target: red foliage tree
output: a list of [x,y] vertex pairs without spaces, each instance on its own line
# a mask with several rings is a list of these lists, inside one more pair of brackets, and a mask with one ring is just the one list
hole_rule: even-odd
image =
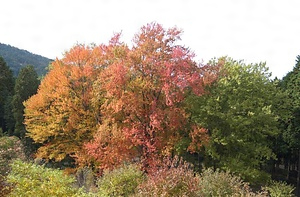
[[191,150],[199,148],[203,139],[207,140],[205,130],[199,129],[191,124],[189,120],[189,114],[186,113],[184,101],[186,94],[192,92],[197,95],[204,94],[204,85],[214,80],[216,73],[211,67],[198,64],[193,60],[194,54],[184,47],[176,44],[180,37],[181,31],[175,28],[166,30],[159,24],[153,23],[141,28],[140,32],[134,36],[134,46],[130,48],[119,40],[121,34],[116,34],[107,45],[91,46],[77,45],[67,52],[62,60],[57,60],[52,63],[52,68],[42,82],[37,93],[25,103],[25,122],[28,134],[36,142],[43,144],[39,151],[37,156],[51,159],[60,160],[69,155],[75,158],[79,165],[94,164],[101,169],[112,168],[126,160],[140,159],[143,164],[144,170],[148,171],[158,163],[160,157],[172,154],[177,143],[184,137],[191,136]]
[[[126,158],[139,157],[143,164],[144,170],[148,170],[155,166],[160,156],[171,154],[175,145],[182,136],[188,136],[193,127],[187,122],[188,114],[186,114],[183,102],[185,97],[186,90],[191,90],[198,95],[204,93],[204,84],[208,83],[212,80],[214,75],[209,75],[208,67],[198,64],[193,61],[194,55],[186,48],[175,43],[180,39],[181,31],[173,28],[167,30],[163,29],[161,25],[153,23],[146,26],[142,27],[140,33],[135,35],[134,40],[134,46],[130,50],[126,47],[121,47],[122,45],[115,44],[113,61],[99,76],[96,83],[99,84],[95,90],[100,93],[101,97],[95,100],[105,99],[101,106],[101,112],[105,120],[91,142],[87,143],[85,147],[89,155],[92,155],[95,159],[99,161],[99,165],[103,167],[111,167]],[[118,38],[116,38],[113,43],[119,43]],[[194,130],[193,134],[198,134]],[[203,132],[199,132],[203,137]]]

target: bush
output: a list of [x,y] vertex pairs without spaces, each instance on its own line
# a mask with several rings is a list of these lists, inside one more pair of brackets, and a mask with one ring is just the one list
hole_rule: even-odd
[[233,175],[228,172],[223,172],[219,170],[214,171],[213,169],[209,168],[203,171],[200,176],[200,191],[197,195],[206,197],[223,196],[267,196],[263,193],[256,194],[252,192],[251,191],[248,183],[243,182],[240,177]]
[[62,171],[54,169],[45,168],[44,166],[39,166],[32,163],[27,163],[20,160],[15,160],[11,165],[12,169],[7,177],[7,181],[13,185],[14,187],[12,191],[11,196],[28,196],[42,197],[47,196],[56,197],[54,196],[61,197],[82,196],[86,195],[80,190],[76,189],[73,185],[75,181],[75,178],[70,176],[64,175]]
[[189,164],[177,158],[172,159],[174,160],[167,159],[158,171],[151,174],[145,182],[139,185],[136,192],[135,196],[143,197],[146,196],[151,196],[155,197],[160,196],[185,196],[190,197],[197,196],[199,181],[199,177],[194,175],[194,173]]
[[10,169],[10,165],[9,165],[11,161],[18,158],[19,159],[25,160],[25,157],[24,148],[21,142],[17,137],[13,136],[10,137],[6,136],[2,136],[4,137],[0,137],[0,174],[4,176],[5,176],[9,173]]
[[12,189],[12,186],[6,182],[6,177],[4,176],[0,176],[0,195],[1,197],[8,196]]
[[112,171],[105,171],[103,177],[100,178],[98,182],[99,191],[99,195],[103,197],[106,196],[128,196],[134,193],[135,190],[139,183],[143,181],[143,173],[139,168],[137,165],[132,164],[130,165],[125,165],[119,168]]
[[[92,169],[91,169],[87,167],[83,167],[78,169],[77,170],[76,174],[75,174],[78,186],[79,187],[83,187],[87,192],[94,191],[96,190],[95,181],[95,177],[93,172]],[[66,170],[65,171],[66,173]]]
[[21,142],[18,138],[14,136],[10,137],[6,136],[1,136],[0,139],[0,196],[5,196],[9,194],[12,188],[10,184],[7,183],[6,178],[6,177],[10,170],[10,165],[11,161],[18,158],[19,159],[25,160],[24,148]]
[[269,194],[272,197],[294,197],[293,191],[296,190],[294,189],[296,188],[291,185],[289,185],[286,183],[285,182],[271,181],[269,185],[264,188]]

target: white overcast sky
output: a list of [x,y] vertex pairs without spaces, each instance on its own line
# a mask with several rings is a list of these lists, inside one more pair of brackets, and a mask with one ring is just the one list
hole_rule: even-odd
[[228,56],[238,60],[243,60],[247,63],[256,63],[266,61],[273,75],[280,78],[294,68],[296,56],[300,54],[300,0],[294,0],[9,0],[1,2],[0,23],[0,43],[8,44],[52,59],[61,58],[63,53],[77,43],[97,43],[107,43],[113,33],[122,31],[122,40],[130,45],[134,34],[138,32],[141,26],[151,22],[157,22],[167,28],[176,26],[184,31],[181,43],[195,52],[197,56],[195,60],[206,62],[214,57]]

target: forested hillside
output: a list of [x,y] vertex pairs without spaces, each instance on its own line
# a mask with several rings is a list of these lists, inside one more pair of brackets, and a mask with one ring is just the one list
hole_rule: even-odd
[[0,43],[0,56],[4,58],[8,66],[10,67],[13,72],[14,76],[17,76],[21,68],[27,65],[31,65],[34,66],[34,67],[37,72],[39,76],[44,75],[45,75],[47,71],[46,68],[52,60],[42,56],[30,53],[29,51],[24,50],[8,45]]

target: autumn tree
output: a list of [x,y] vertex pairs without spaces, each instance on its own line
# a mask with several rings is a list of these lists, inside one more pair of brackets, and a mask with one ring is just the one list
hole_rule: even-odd
[[95,48],[88,46],[80,45],[76,45],[69,51],[65,53],[64,57],[60,60],[56,60],[51,64],[51,68],[49,72],[42,81],[37,93],[25,102],[25,123],[28,134],[35,142],[43,145],[38,149],[37,157],[59,161],[69,156],[73,156],[82,150],[82,144],[86,141],[90,140],[97,127],[98,121],[98,113],[93,106],[91,102],[93,95],[93,83],[95,80],[96,74],[102,65],[97,55],[101,53],[101,47]]
[[143,163],[144,171],[152,168],[160,156],[174,154],[174,147],[182,137],[193,137],[198,139],[197,145],[200,145],[206,130],[190,124],[185,109],[184,99],[187,91],[192,91],[196,96],[204,93],[203,85],[214,80],[216,72],[209,66],[204,66],[193,61],[194,55],[189,49],[175,43],[180,39],[181,32],[175,28],[166,30],[159,24],[153,23],[141,28],[140,32],[134,38],[134,43],[132,49],[120,41],[120,34],[114,35],[108,44],[86,46],[78,45],[65,54],[64,59],[53,61],[50,71],[43,80],[36,95],[32,96],[25,104],[25,122],[28,134],[35,142],[43,144],[36,156],[59,161],[71,155],[76,161],[78,165],[94,165],[100,169],[111,168],[129,159],[139,159]]
[[209,143],[205,146],[206,158],[206,165],[224,169],[241,175],[244,179],[253,183],[258,183],[265,180],[268,176],[261,168],[269,159],[276,157],[272,151],[272,143],[271,139],[278,134],[277,121],[277,115],[274,111],[274,107],[276,103],[276,88],[275,84],[271,82],[268,70],[264,63],[256,64],[247,64],[227,58],[221,58],[210,63],[212,64],[223,63],[218,80],[212,85],[207,87],[210,93],[201,97],[191,96],[187,102],[190,106],[190,111],[193,120],[199,125],[207,129],[210,139]]
[[[153,23],[142,27],[139,33],[134,36],[132,49],[127,50],[117,44],[113,51],[115,56],[112,61],[108,59],[111,63],[97,78],[95,91],[101,96],[95,99],[98,100],[105,99],[102,105],[101,110],[103,121],[99,128],[98,132],[94,135],[94,139],[85,146],[88,154],[94,157],[99,163],[100,167],[111,167],[120,163],[122,159],[135,158],[139,158],[143,164],[144,170],[149,170],[155,165],[161,155],[170,155],[174,153],[174,147],[183,136],[188,136],[193,132],[197,134],[202,140],[202,135],[205,136],[205,130],[202,130],[189,124],[188,115],[185,111],[184,100],[186,91],[191,90],[197,95],[203,94],[203,88],[205,83],[209,83],[214,77],[209,71],[209,67],[204,66],[193,61],[194,55],[189,49],[176,44],[176,41],[180,40],[181,31],[175,28],[165,29],[159,24]],[[116,38],[115,43],[120,43]]]

